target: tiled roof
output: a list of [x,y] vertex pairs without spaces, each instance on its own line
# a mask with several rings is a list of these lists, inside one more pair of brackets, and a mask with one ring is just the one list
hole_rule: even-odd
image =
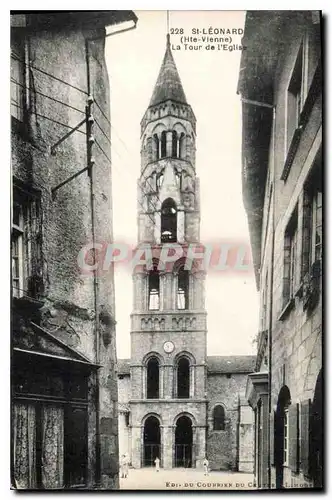
[[[256,356],[208,356],[207,361],[208,373],[252,373],[255,369]],[[118,374],[125,375],[130,375],[130,359],[118,359]]]
[[207,356],[208,373],[248,373],[253,372],[255,368],[256,356]]

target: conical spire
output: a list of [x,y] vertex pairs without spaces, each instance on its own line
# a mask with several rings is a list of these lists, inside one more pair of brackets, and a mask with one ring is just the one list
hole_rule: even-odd
[[166,100],[171,99],[182,103],[187,104],[186,98],[171,50],[170,43],[170,35],[167,33],[167,39],[166,50],[161,68],[157,80],[149,106],[155,105]]

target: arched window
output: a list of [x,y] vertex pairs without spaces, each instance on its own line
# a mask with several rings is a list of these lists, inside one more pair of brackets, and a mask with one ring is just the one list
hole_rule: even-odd
[[178,187],[179,187],[180,191],[181,189],[181,175],[179,171],[175,168],[174,169],[175,179]]
[[155,460],[157,457],[162,460],[160,443],[161,441],[160,424],[159,420],[156,416],[150,415],[146,420],[144,424],[144,436],[143,440],[144,444],[143,465],[146,466],[155,466]]
[[191,419],[187,415],[183,415],[178,418],[176,423],[175,430],[174,463],[175,467],[181,467],[188,468],[192,467],[193,436],[193,432],[192,423]]
[[189,305],[189,274],[188,270],[185,270],[183,265],[182,265],[179,270],[178,275],[177,298],[177,308],[180,309],[188,309]]
[[214,408],[213,415],[213,430],[225,430],[225,411],[223,406],[222,405],[218,405]]
[[157,175],[157,190],[161,190],[159,189],[161,188],[164,176],[164,170],[163,170],[158,174]]
[[154,134],[153,137],[153,142],[154,156],[154,160],[158,160],[160,158],[160,154],[159,139],[157,134]]
[[190,392],[190,365],[189,361],[186,357],[182,357],[178,360],[177,369],[177,398],[189,398]]
[[178,157],[178,143],[177,132],[174,130],[173,129],[172,136],[172,157],[174,158]]
[[158,359],[154,356],[149,359],[147,365],[146,375],[147,399],[159,399],[159,363]]
[[164,130],[161,134],[161,158],[167,157],[166,156],[166,133]]
[[284,479],[284,465],[288,466],[289,446],[289,418],[288,409],[291,403],[291,397],[289,389],[287,386],[283,386],[279,392],[276,415],[275,426],[275,454],[276,476],[276,484],[277,488],[282,488]]
[[178,157],[180,158],[184,158],[185,156],[185,134],[182,132],[179,138],[178,145]]
[[148,280],[149,291],[149,295],[148,300],[149,310],[158,310],[159,308],[160,296],[160,287],[159,272],[157,268],[157,266],[154,266],[152,270],[150,270]]
[[177,238],[177,211],[175,202],[170,197],[163,202],[161,209],[161,242],[176,242]]

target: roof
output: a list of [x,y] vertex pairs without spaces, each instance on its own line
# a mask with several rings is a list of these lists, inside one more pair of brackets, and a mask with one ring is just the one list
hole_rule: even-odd
[[[241,94],[242,106],[242,183],[243,201],[247,215],[257,288],[259,289],[260,275],[263,221],[265,192],[269,161],[270,142],[273,123],[273,108],[275,104],[274,89],[277,87],[275,81],[280,78],[279,60],[283,61],[284,57],[290,50],[290,44],[294,43],[296,34],[302,35],[308,22],[312,23],[313,11],[247,11],[242,45],[246,49],[241,52],[240,68],[237,92]],[[275,140],[280,142],[281,138],[276,135]]]
[[207,356],[208,373],[248,373],[253,372],[255,368],[256,356]]
[[173,100],[182,103],[187,104],[186,98],[174,59],[171,51],[169,34],[167,37],[166,51],[164,57],[154,89],[153,94],[149,106],[153,106],[167,100]]
[[[247,213],[253,261],[257,287],[259,290],[259,273],[261,262],[261,241],[264,199],[273,113],[273,91],[274,77],[278,54],[278,48],[284,41],[283,21],[285,16],[281,11],[247,11],[242,45],[246,48],[241,55],[239,78],[237,91],[241,94],[242,102],[242,189],[244,205]],[[256,106],[246,100],[256,101]]]
[[130,373],[130,359],[118,359],[117,364],[118,370],[117,368],[118,375],[129,375]]
[[[256,356],[208,356],[207,361],[208,373],[250,373],[254,371],[255,367],[256,360]],[[130,375],[130,359],[118,359],[118,375]]]
[[[107,11],[41,11],[37,12],[31,11],[11,11],[12,26],[15,26],[15,18],[19,19],[21,23],[20,26],[25,26],[31,28],[32,30],[45,29],[49,30],[53,29],[68,28],[77,26],[99,28],[111,25],[132,21],[137,24],[137,17],[133,11],[127,10],[115,11],[117,10],[111,10]],[[24,23],[22,18],[25,18]]]

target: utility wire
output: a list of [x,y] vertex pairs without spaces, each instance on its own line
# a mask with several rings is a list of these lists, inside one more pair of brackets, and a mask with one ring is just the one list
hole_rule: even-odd
[[[33,92],[34,92],[46,98],[63,105],[68,107],[85,115],[85,112],[68,104],[56,99],[37,90],[33,88]],[[127,146],[115,129],[99,105],[96,101],[94,101],[101,113],[115,132],[117,136],[125,148],[128,153],[131,153]],[[99,124],[95,118],[95,123],[111,146],[113,147],[111,140]],[[40,114],[34,113],[38,116],[64,126],[73,130],[73,127],[70,127],[67,125]],[[146,180],[147,185],[151,188],[157,198],[157,201],[161,202],[156,191],[154,186],[149,182],[151,181]],[[11,81],[20,87],[25,88],[25,85],[22,84],[11,78]],[[111,164],[111,161],[105,152],[98,143],[98,146],[107,159]],[[150,201],[150,203],[155,210],[157,210],[157,206]],[[17,107],[24,108],[19,106],[14,103],[11,103]],[[78,130],[79,132],[84,133],[83,131]],[[120,160],[121,158],[120,154],[119,156]]]
[[28,63],[24,60],[12,54],[11,57],[25,65],[27,67],[35,70],[66,85],[86,95],[88,95],[88,93],[84,90],[77,87],[56,76],[49,73],[44,70],[33,65],[30,62]]
[[[85,113],[79,109],[65,103],[34,89],[32,91],[37,93],[60,104],[61,104],[81,113]],[[69,129],[72,130],[75,128],[68,125],[58,121],[49,117],[33,111],[34,115],[45,119]],[[99,124],[97,120],[94,120],[97,126],[120,159],[121,159],[121,156],[114,147],[110,139]],[[97,146],[108,161],[112,166],[112,161],[97,140],[95,142]],[[142,203],[138,199],[138,202],[141,207],[143,211],[150,219],[154,226],[156,226],[156,223],[152,217],[150,213],[147,213],[145,208]],[[115,130],[111,123],[105,114],[96,102],[98,108],[111,127]],[[117,136],[125,147],[128,153],[130,152],[126,145],[117,132],[116,131]],[[24,111],[24,107],[12,102],[11,104],[20,109]],[[11,79],[12,82],[22,87],[26,87],[13,79]],[[147,183],[154,193],[155,193],[155,187],[148,182]],[[150,201],[150,203],[155,211],[158,210],[157,206]],[[77,129],[77,131],[85,135],[87,134],[84,131]],[[71,86],[71,85],[55,77],[54,78],[56,79]],[[154,194],[159,202],[160,200],[157,194]],[[53,75],[47,74],[51,77]],[[119,171],[123,172],[120,168]],[[39,68],[35,68],[35,69],[39,70]],[[43,72],[42,70],[39,71]]]
[[[67,107],[83,114],[86,112],[75,107],[48,95],[45,94],[35,89],[34,89],[31,91],[42,96],[55,102],[65,106]],[[26,87],[26,85],[22,84],[15,80],[16,79],[11,78],[11,82],[25,89]]]
[[106,120],[111,127],[111,122],[96,100],[94,100],[94,102],[103,116]]
[[102,128],[99,124],[97,120],[95,119],[97,118],[94,118],[94,122],[102,133],[111,146],[112,146],[112,143],[110,138],[109,137]]
[[[35,114],[33,115],[38,116],[45,119],[62,126],[72,130],[74,130],[75,127],[73,127],[58,121],[49,117],[33,111],[32,114]],[[15,104],[17,103],[11,102],[11,106],[12,105],[22,110],[26,109],[22,106]],[[77,133],[78,132],[85,135],[87,134],[84,131],[77,129]]]

